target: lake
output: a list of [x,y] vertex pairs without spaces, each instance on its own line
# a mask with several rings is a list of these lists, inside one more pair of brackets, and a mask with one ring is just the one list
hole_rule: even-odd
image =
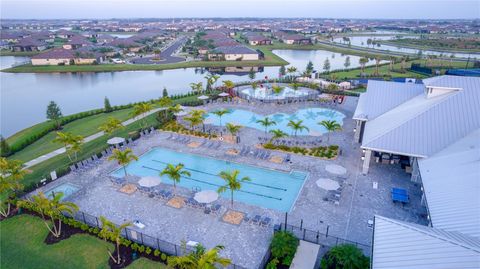
[[[49,73],[45,74],[23,73],[0,73],[1,97],[0,120],[1,118],[0,133],[7,137],[22,129],[45,120],[46,106],[52,99],[60,106],[64,115],[75,113],[91,109],[103,107],[103,100],[106,95],[110,99],[111,105],[117,105],[146,100],[160,97],[165,86],[170,94],[178,94],[190,91],[189,83],[203,81],[205,86],[205,76],[209,73],[203,69],[187,68],[181,69],[158,71],[138,71],[87,73]],[[313,62],[316,69],[322,71],[324,61],[328,57],[331,64],[331,70],[342,69],[346,56],[341,54],[318,50],[313,51],[293,50],[276,50],[276,54],[288,61],[300,71],[304,71],[309,59]],[[218,85],[224,80],[231,80],[235,82],[248,81],[248,72],[230,74],[223,74],[219,80]],[[279,67],[266,67],[260,69],[255,78],[260,79],[266,76],[277,79]],[[28,59],[24,57],[1,56],[0,61],[0,68],[6,68],[14,64]],[[358,66],[358,56],[351,56],[351,67]]]
[[[350,39],[351,45],[354,46],[367,47],[372,48],[372,45],[368,46],[367,41],[368,39],[377,40],[390,40],[395,38],[395,36],[351,36]],[[445,57],[449,57],[453,54],[455,57],[462,58],[466,58],[470,57],[475,58],[480,58],[480,54],[476,53],[471,53],[473,54],[468,53],[454,52],[438,51],[430,50],[422,50],[423,55],[442,55]],[[404,53],[417,54],[419,50],[417,49],[401,47],[394,46],[381,44],[381,47],[373,46],[374,49],[391,51],[400,52]],[[341,43],[345,44],[342,38],[335,38],[333,42]],[[404,38],[418,38],[418,36],[404,36]]]

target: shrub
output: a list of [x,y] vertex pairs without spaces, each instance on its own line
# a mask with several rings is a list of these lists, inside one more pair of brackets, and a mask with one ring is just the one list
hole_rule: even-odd
[[161,259],[162,261],[166,261],[167,257],[168,256],[164,253],[161,254]]
[[160,256],[161,252],[157,249],[155,249],[154,252],[153,251],[155,257],[156,257]]
[[274,258],[266,265],[266,269],[276,269],[279,262],[277,258]]
[[89,227],[87,224],[81,224],[80,228],[81,228],[82,231],[87,231]]
[[145,252],[145,246],[144,245],[140,245],[138,248],[139,253],[141,253]]
[[275,234],[270,245],[271,252],[273,257],[275,258],[284,265],[289,266],[292,261],[299,243],[299,241],[292,233],[285,231],[280,231]]
[[149,247],[146,247],[145,252],[148,256],[152,251],[153,250]]
[[327,252],[322,259],[321,264],[321,268],[324,269],[349,268],[354,269],[367,269],[370,267],[370,263],[369,258],[363,255],[362,251],[355,246],[350,244],[342,244],[334,247]]
[[131,248],[133,251],[137,251],[139,247],[140,246],[136,243],[132,243],[134,244],[131,244]]

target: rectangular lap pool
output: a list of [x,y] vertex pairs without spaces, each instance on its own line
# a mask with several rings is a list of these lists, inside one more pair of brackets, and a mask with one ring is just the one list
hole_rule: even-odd
[[[197,155],[182,153],[162,148],[155,148],[140,157],[138,161],[132,163],[127,166],[127,173],[141,177],[148,176],[158,176],[160,172],[165,168],[167,163],[177,164],[178,163],[183,163],[186,169],[191,173],[191,177],[182,177],[179,186],[192,190],[196,189],[205,190],[217,190],[220,186],[225,185],[225,181],[217,175],[222,171],[231,171],[236,169],[240,171],[239,177],[249,177],[252,181],[242,183],[242,190],[234,192],[234,200],[249,204],[281,211],[288,212],[294,203],[300,190],[308,174],[300,171],[284,172],[220,160]],[[119,169],[111,173],[116,177],[124,177],[123,169]],[[162,176],[162,182],[168,184],[174,184],[167,176]],[[226,192],[220,195],[226,198],[230,199],[230,192]]]

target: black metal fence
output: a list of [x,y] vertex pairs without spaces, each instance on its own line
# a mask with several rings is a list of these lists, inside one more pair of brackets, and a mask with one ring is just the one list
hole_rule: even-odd
[[369,257],[371,256],[371,245],[368,245],[349,240],[330,235],[322,233],[319,231],[315,231],[292,225],[283,223],[277,228],[284,231],[288,231],[295,235],[298,239],[325,246],[329,247],[333,247],[342,244],[350,244],[354,245],[363,251],[364,254]]
[[[151,248],[156,249],[171,256],[182,256],[187,254],[195,250],[191,247],[185,246],[181,246],[137,231],[129,228],[125,228],[122,232],[122,236],[127,239],[133,242],[147,246]],[[73,217],[76,220],[86,224],[91,227],[101,229],[101,221],[97,217],[81,211],[77,211]],[[260,269],[264,269],[270,257],[270,251],[268,250],[263,257],[261,262],[257,268]],[[232,263],[231,265],[226,268],[230,269],[248,269],[246,268]]]

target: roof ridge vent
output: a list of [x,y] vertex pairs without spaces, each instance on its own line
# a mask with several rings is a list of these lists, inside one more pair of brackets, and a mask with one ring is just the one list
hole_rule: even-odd
[[442,96],[446,94],[450,94],[450,93],[462,90],[462,88],[454,87],[444,87],[440,86],[428,85],[425,89],[425,94],[426,98],[433,98],[438,96]]

